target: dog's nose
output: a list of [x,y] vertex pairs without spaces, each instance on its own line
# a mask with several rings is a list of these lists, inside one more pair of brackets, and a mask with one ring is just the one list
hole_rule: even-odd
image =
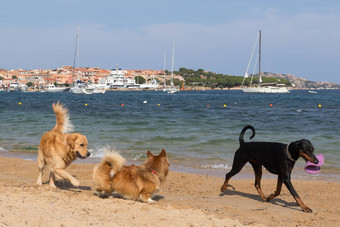
[[87,152],[86,156],[87,155],[88,158],[91,154],[90,152]]
[[316,157],[314,160],[314,164],[318,164],[319,162],[319,161]]

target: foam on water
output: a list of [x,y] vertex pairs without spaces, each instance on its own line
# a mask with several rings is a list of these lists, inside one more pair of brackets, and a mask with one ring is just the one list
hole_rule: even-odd
[[7,152],[9,151],[0,146],[0,152]]
[[222,169],[229,170],[231,169],[228,164],[208,164],[200,166],[205,169],[210,169],[208,168],[215,169]]

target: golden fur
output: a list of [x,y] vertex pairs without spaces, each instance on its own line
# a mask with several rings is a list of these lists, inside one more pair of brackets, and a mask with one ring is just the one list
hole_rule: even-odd
[[149,150],[147,153],[147,159],[144,164],[137,166],[136,165],[124,166],[126,160],[118,154],[113,152],[106,154],[102,161],[95,166],[93,172],[93,179],[95,183],[96,194],[101,195],[103,191],[106,196],[110,196],[113,191],[121,195],[126,199],[136,200],[143,202],[155,202],[150,198],[156,190],[158,190],[160,185],[165,179],[168,174],[169,168],[169,164],[165,150],[163,149],[159,155],[153,155]]
[[70,181],[73,186],[78,187],[80,184],[73,176],[64,170],[68,165],[78,157],[84,159],[90,155],[87,149],[88,142],[86,136],[79,133],[75,133],[67,134],[74,128],[69,119],[68,110],[60,103],[58,102],[52,105],[56,118],[56,124],[53,129],[42,136],[39,147],[37,161],[39,172],[37,183],[38,185],[42,185],[42,180],[43,170],[46,164],[49,165],[51,171],[49,184],[51,187],[55,187],[55,177],[56,175]]

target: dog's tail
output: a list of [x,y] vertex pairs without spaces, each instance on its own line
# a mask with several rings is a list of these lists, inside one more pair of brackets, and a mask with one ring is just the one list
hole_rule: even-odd
[[73,126],[69,118],[68,111],[68,109],[64,108],[64,105],[58,102],[55,104],[54,102],[52,106],[55,113],[56,119],[56,124],[53,130],[54,130],[62,134],[64,134],[69,133],[73,131]]
[[112,178],[114,174],[121,170],[121,169],[124,165],[126,162],[126,160],[116,152],[112,150],[108,147],[107,147],[104,149],[105,155],[99,165],[103,167],[105,166],[110,168],[111,169],[110,174]]
[[239,137],[239,141],[240,145],[243,144],[244,144],[244,133],[249,129],[253,130],[252,131],[252,134],[250,138],[251,140],[255,135],[255,128],[253,126],[249,125],[247,126],[245,126],[241,132]]

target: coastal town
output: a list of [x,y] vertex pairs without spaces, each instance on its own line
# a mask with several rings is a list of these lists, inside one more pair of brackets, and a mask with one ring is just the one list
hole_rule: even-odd
[[[4,90],[9,90],[13,91],[15,90],[28,91],[42,90],[46,89],[49,85],[53,85],[57,87],[68,87],[77,82],[96,85],[102,85],[103,88],[108,89],[128,88],[133,89],[133,88],[156,89],[156,84],[161,81],[164,85],[164,71],[160,70],[123,70],[117,67],[115,69],[109,70],[96,67],[83,67],[75,68],[72,66],[62,66],[56,69],[40,69],[30,70],[18,69],[10,70],[0,69],[0,88]],[[182,76],[176,75],[172,77],[179,80],[183,80]],[[140,83],[135,80],[140,77],[144,78],[144,81]],[[146,87],[150,84],[153,86]],[[143,82],[144,86],[140,86]]]

